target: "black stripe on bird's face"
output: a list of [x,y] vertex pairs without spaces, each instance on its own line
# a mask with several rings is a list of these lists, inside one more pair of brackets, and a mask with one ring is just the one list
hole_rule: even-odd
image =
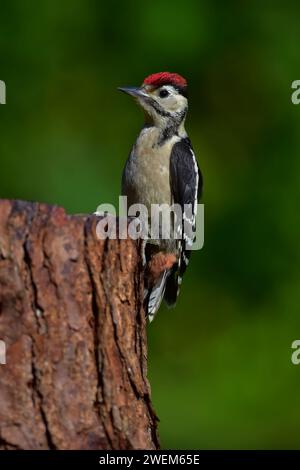
[[158,143],[158,145],[161,145],[166,141],[175,135],[178,135],[178,130],[180,126],[185,118],[187,112],[187,108],[184,109],[184,110],[179,113],[174,113],[176,114],[171,115],[166,124],[162,129]]
[[143,98],[143,101],[148,105],[152,107],[158,115],[166,118],[170,118],[172,117],[172,113],[169,112],[164,109],[155,99],[150,96],[148,97]]

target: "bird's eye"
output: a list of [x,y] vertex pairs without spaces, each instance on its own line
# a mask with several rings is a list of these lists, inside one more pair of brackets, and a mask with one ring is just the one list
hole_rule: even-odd
[[159,96],[162,98],[166,97],[170,94],[169,93],[166,89],[162,89],[159,93]]

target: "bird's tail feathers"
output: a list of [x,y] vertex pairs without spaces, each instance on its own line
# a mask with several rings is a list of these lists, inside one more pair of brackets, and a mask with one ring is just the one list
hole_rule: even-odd
[[165,293],[167,279],[170,273],[170,270],[166,270],[162,272],[162,273],[152,289],[149,291],[147,291],[147,296],[148,298],[146,303],[147,307],[146,308],[148,317],[150,322],[152,322],[159,308]]
[[168,277],[166,282],[166,286],[164,296],[164,298],[168,307],[174,307],[176,303],[180,288],[181,280],[180,274],[179,274],[178,270],[178,266],[174,266],[171,271],[169,276]]

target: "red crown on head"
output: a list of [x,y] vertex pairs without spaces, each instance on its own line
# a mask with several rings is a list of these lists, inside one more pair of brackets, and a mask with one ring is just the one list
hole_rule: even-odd
[[146,77],[143,83],[146,85],[151,85],[157,87],[164,85],[172,85],[179,88],[185,89],[187,86],[187,82],[185,78],[176,73],[162,72],[158,73],[157,73],[147,76],[149,77]]

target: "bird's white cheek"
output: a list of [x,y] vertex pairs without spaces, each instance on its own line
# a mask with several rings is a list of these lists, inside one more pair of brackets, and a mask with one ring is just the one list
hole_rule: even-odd
[[180,108],[180,103],[175,99],[170,99],[166,104],[165,109],[166,109],[170,112],[174,112],[178,111],[179,106]]

